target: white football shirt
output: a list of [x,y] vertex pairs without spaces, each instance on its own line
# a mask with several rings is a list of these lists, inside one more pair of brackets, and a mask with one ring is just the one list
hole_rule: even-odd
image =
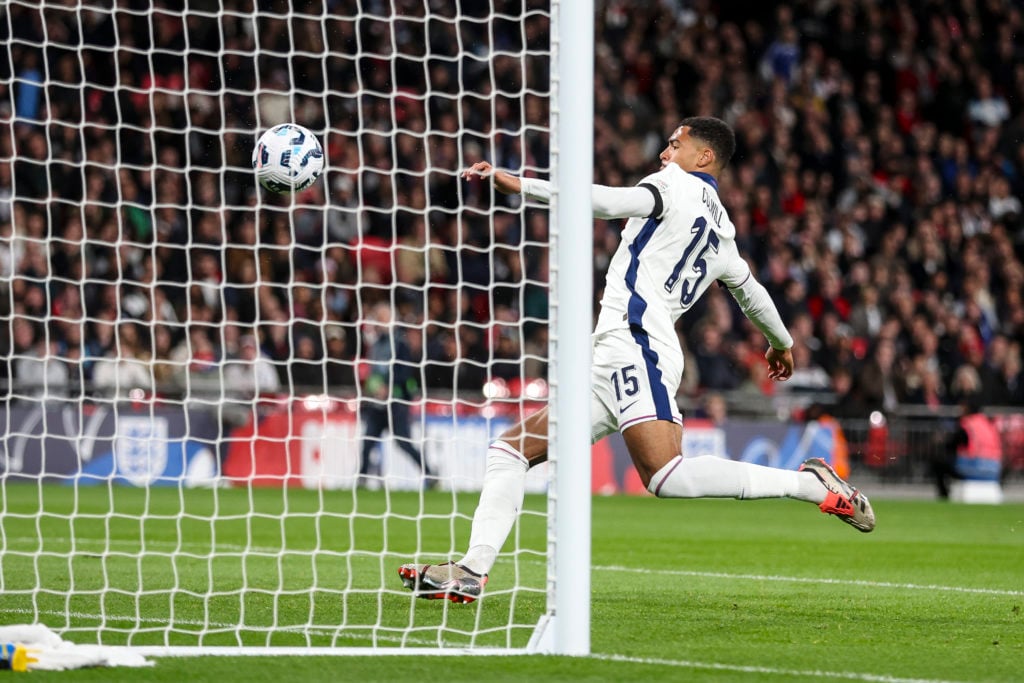
[[735,229],[718,196],[716,182],[712,176],[687,173],[673,163],[643,179],[638,186],[648,188],[656,194],[654,213],[649,217],[631,217],[625,226],[620,244],[610,264],[596,333],[624,327],[641,328],[654,338],[668,344],[676,344],[675,324],[679,317],[697,301],[711,284],[720,278],[727,286],[735,287],[750,275],[749,266],[739,255],[735,242]]
[[[793,342],[766,290],[756,281],[735,243],[735,227],[719,199],[715,177],[702,173],[689,173],[671,163],[631,188],[611,188],[598,185],[592,186],[595,214],[609,218],[629,218],[609,267],[595,335],[617,329],[630,329],[634,336],[647,336],[668,347],[678,347],[674,324],[703,294],[716,279],[726,285],[745,313],[776,348],[789,348]],[[550,182],[523,178],[523,195],[548,202],[551,194]]]

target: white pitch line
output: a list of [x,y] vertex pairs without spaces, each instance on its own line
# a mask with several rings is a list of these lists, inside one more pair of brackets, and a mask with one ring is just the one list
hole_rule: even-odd
[[[603,571],[655,575],[692,577],[720,579],[796,583],[930,591],[985,595],[1010,596],[1024,596],[1024,590],[984,588],[930,584],[922,584],[815,577],[803,577],[686,570],[654,569],[611,565],[613,566],[592,566],[593,571]],[[292,554],[312,554],[319,551],[315,549],[290,550],[280,547],[243,546],[217,543],[212,550],[209,543],[198,544],[186,542],[146,541],[148,547],[163,547],[187,553],[190,547],[203,549],[199,556],[204,557],[216,552],[249,553],[269,555]],[[140,542],[116,539],[77,538],[74,543],[81,545],[129,546],[137,549]],[[39,539],[35,537],[7,537],[9,542],[38,544]],[[72,543],[70,538],[46,538],[49,543]],[[525,564],[547,565],[544,561],[519,560]],[[331,554],[344,554],[332,549]]]
[[663,666],[692,669],[700,669],[781,676],[788,678],[799,677],[822,678],[863,681],[874,683],[956,683],[939,679],[906,678],[887,675],[854,672],[811,670],[799,670],[757,666],[724,664],[720,663],[683,660],[651,659],[612,654],[591,654],[590,658],[604,661],[621,662],[636,664]]
[[950,586],[931,584],[922,584],[831,578],[749,574],[682,570],[649,569],[619,566],[593,566],[594,571],[608,571],[675,576],[683,576],[722,579],[833,585],[935,591],[1004,596],[1024,596],[1024,591],[1005,589],[977,588],[960,586]]

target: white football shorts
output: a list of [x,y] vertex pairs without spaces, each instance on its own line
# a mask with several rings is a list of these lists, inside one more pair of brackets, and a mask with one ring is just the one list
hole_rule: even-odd
[[653,340],[645,332],[634,329],[613,330],[593,336],[592,408],[592,437],[593,442],[615,431],[622,431],[633,425],[650,420],[670,420],[682,425],[682,419],[677,405],[676,396],[682,374],[683,359],[678,345],[671,347]]

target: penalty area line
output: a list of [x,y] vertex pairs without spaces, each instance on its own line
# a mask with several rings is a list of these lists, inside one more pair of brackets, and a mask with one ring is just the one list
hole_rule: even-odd
[[812,670],[800,670],[758,666],[725,664],[721,663],[636,657],[613,654],[591,654],[588,658],[604,661],[646,665],[651,665],[690,669],[698,669],[779,676],[789,678],[800,677],[863,681],[874,683],[957,683],[940,679],[907,678],[888,675],[853,672]]

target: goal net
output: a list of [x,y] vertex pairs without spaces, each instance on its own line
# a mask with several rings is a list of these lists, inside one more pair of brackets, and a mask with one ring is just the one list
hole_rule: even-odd
[[[3,401],[0,405],[0,621],[46,624],[73,642],[131,646],[158,653],[258,652],[286,647],[307,651],[520,651],[530,648],[555,603],[548,466],[531,469],[525,510],[501,554],[483,599],[470,606],[415,599],[396,574],[400,563],[454,560],[465,550],[491,438],[548,402],[549,348],[555,348],[554,305],[549,305],[549,233],[555,233],[553,214],[458,177],[476,159],[545,176],[552,174],[553,4],[528,0],[452,3],[421,0],[305,2],[144,3],[126,2],[37,3],[13,0],[0,6],[0,287]],[[327,161],[323,177],[294,196],[269,194],[254,183],[250,158],[257,135],[283,121],[302,124],[320,138]]]

